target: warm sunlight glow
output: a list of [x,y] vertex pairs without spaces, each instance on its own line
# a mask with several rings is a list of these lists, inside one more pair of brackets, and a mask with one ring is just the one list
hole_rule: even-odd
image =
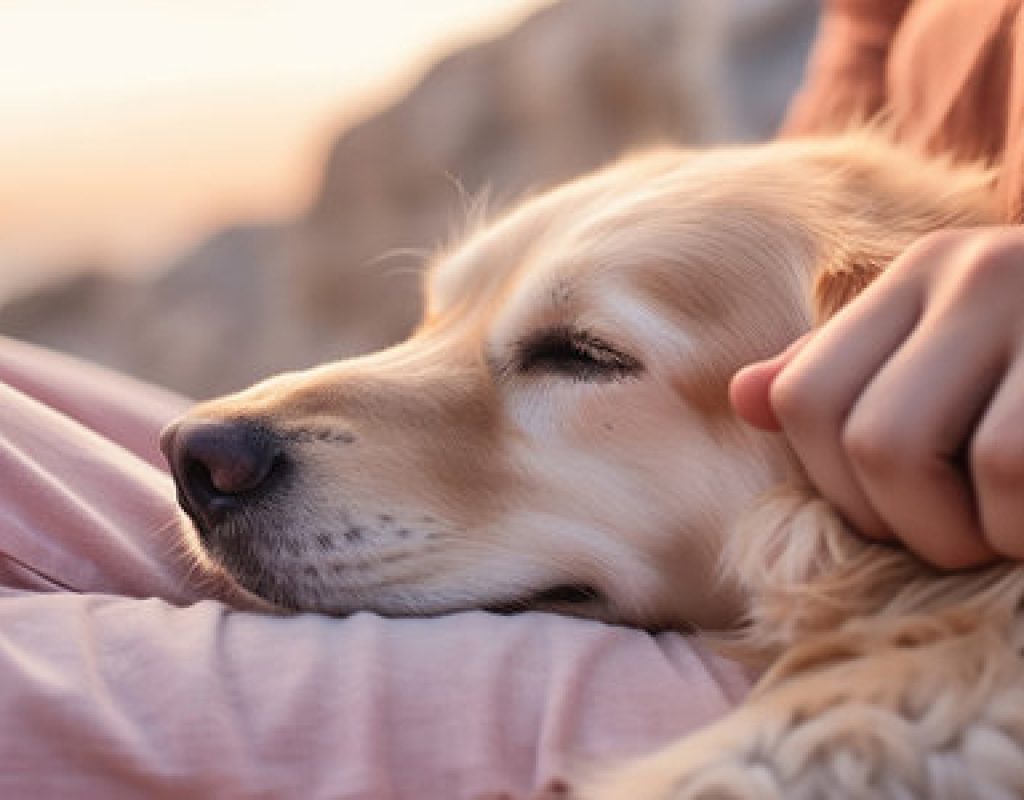
[[213,0],[8,0],[0,3],[0,288],[12,286],[41,264],[87,260],[122,268],[164,260],[207,230],[234,219],[267,219],[295,213],[308,198],[326,148],[340,126],[369,112],[393,97],[441,54],[468,41],[498,34],[547,0]]

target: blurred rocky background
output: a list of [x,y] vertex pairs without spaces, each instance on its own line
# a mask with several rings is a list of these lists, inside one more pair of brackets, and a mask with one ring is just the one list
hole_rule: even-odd
[[460,50],[439,61],[399,102],[337,134],[311,206],[293,221],[275,225],[238,225],[222,230],[155,275],[133,279],[83,267],[62,282],[8,299],[0,311],[0,332],[92,359],[198,398],[237,389],[269,373],[378,349],[404,337],[418,320],[420,271],[432,252],[458,230],[475,198],[485,191],[493,208],[598,166],[625,151],[662,141],[701,144],[770,137],[800,76],[816,24],[817,4],[811,0],[562,0],[537,12],[507,35]]

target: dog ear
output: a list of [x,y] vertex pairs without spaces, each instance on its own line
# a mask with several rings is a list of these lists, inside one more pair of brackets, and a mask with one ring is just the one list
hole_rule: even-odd
[[884,263],[876,257],[861,256],[860,258],[846,260],[830,265],[818,273],[813,285],[812,304],[816,325],[820,325],[832,317],[849,302],[863,291],[884,269]]
[[898,149],[871,131],[826,143],[811,157],[822,176],[829,224],[816,230],[826,245],[818,261],[811,304],[818,324],[828,319],[862,291],[905,250],[924,235],[944,229],[993,224],[1000,220],[994,185],[997,173],[983,164],[956,164],[949,158],[921,156],[909,149]]

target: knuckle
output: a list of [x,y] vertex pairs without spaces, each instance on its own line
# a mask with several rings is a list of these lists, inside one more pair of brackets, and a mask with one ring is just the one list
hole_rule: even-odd
[[912,251],[922,255],[926,254],[931,255],[938,251],[945,251],[960,244],[964,236],[964,232],[956,229],[942,229],[929,232],[918,239],[911,248]]
[[1010,241],[1002,237],[988,235],[971,241],[964,251],[962,265],[959,277],[961,287],[968,291],[991,290],[1006,292],[1006,282],[1014,275],[1024,274],[1020,242]]
[[821,405],[817,397],[816,386],[812,376],[805,372],[790,369],[782,373],[773,383],[770,390],[770,400],[772,407],[779,419],[790,425],[799,424],[803,427],[816,427],[815,422],[821,413]]
[[862,469],[876,473],[889,473],[897,471],[908,465],[915,463],[916,457],[915,453],[916,449],[906,442],[901,443],[896,432],[887,425],[863,422],[854,416],[841,432],[841,444],[851,461]]
[[894,266],[902,272],[927,272],[933,269],[937,258],[955,249],[960,243],[964,232],[947,229],[930,232],[917,239],[907,248]]
[[845,403],[835,390],[835,381],[830,378],[827,370],[813,368],[790,368],[778,376],[770,390],[770,402],[775,413],[787,431],[798,434],[830,435],[840,427]]
[[978,435],[971,444],[969,455],[970,469],[976,481],[1000,488],[1015,488],[1024,490],[1024,445],[1013,438],[990,434]]

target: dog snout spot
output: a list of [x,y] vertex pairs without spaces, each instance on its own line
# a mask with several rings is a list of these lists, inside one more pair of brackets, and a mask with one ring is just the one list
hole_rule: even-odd
[[161,435],[161,447],[169,463],[178,488],[183,507],[201,522],[212,524],[219,522],[229,513],[240,508],[265,491],[273,474],[283,466],[283,452],[275,436],[263,426],[249,421],[217,421],[187,420],[167,427]]

